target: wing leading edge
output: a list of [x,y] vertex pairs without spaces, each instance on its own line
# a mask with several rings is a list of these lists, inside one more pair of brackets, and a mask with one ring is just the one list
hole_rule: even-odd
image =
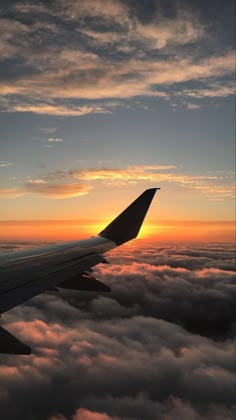
[[[49,289],[64,288],[79,290],[99,291],[103,292],[110,291],[110,288],[102,283],[90,274],[91,268],[100,263],[107,263],[102,254],[130,240],[135,238],[138,234],[155,193],[158,188],[153,188],[145,191],[103,230],[95,237],[80,241],[76,241],[29,250],[15,252],[11,252],[0,255],[0,314]],[[7,331],[0,327],[0,353],[21,354],[30,354],[30,348],[12,335]]]

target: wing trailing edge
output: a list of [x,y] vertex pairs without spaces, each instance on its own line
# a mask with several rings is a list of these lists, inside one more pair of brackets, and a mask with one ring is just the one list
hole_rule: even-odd
[[130,240],[135,238],[138,234],[150,205],[157,189],[161,188],[152,188],[145,191],[133,202],[116,218],[102,231],[98,235],[113,241],[116,245],[120,245]]

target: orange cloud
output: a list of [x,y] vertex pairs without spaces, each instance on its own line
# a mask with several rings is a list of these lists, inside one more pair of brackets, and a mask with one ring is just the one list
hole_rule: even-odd
[[[232,172],[216,171],[214,173],[205,175],[195,175],[178,173],[176,167],[172,165],[142,165],[138,166],[129,166],[125,168],[97,168],[77,170],[61,171],[54,172],[43,178],[28,181],[19,187],[0,189],[0,196],[7,198],[14,198],[28,194],[35,194],[51,198],[63,198],[76,197],[88,193],[95,183],[99,182],[108,185],[116,186],[146,182],[152,182],[158,185],[162,185],[166,183],[174,185],[204,194],[210,199],[223,200],[227,198],[233,198],[235,193],[234,182],[234,175]],[[66,178],[77,179],[81,182],[67,183],[61,182]]]
[[27,182],[20,187],[16,188],[4,188],[0,189],[0,196],[7,198],[15,198],[29,194],[34,194],[43,196],[49,198],[60,199],[67,198],[76,197],[87,194],[91,188],[90,186],[84,185],[80,183],[50,184],[43,180],[39,179],[35,180],[31,180]]
[[25,184],[25,188],[26,192],[31,193],[37,194],[48,197],[53,198],[67,198],[80,196],[88,193],[88,192],[90,188],[80,183],[62,184],[49,184],[33,183],[29,182]]
[[[94,105],[77,107],[69,105],[67,106],[61,106],[56,103],[52,104],[48,104],[46,103],[38,103],[32,104],[22,103],[9,105],[8,111],[21,112],[30,112],[44,115],[45,114],[49,115],[68,116],[80,116],[93,113],[98,113],[102,114],[106,113],[110,113],[111,111],[99,106]],[[54,140],[47,140],[53,142]]]
[[147,181],[154,182],[158,185],[161,183],[170,183],[206,194],[210,198],[215,197],[218,199],[233,198],[235,193],[234,182],[234,173],[216,173],[205,175],[199,175],[183,174],[177,173],[177,168],[172,165],[162,165],[158,166],[146,165],[142,165],[138,166],[129,166],[125,168],[101,168],[77,170],[73,170],[66,172],[59,171],[48,177],[61,179],[69,177],[76,178],[87,181],[94,182],[99,181],[108,185],[124,185]]
[[[75,333],[68,331],[62,326],[56,323],[52,324],[51,326],[44,322],[40,320],[35,320],[27,323],[27,329],[25,321],[17,321],[9,324],[9,329],[18,335],[20,334],[23,340],[30,341],[36,345],[44,344],[46,346],[53,347],[56,345],[61,345],[66,342],[69,337]],[[35,361],[36,365],[39,363],[36,357]]]
[[88,409],[83,408],[79,408],[76,412],[72,419],[75,420],[109,420],[116,419],[118,420],[118,418],[114,417],[110,417],[110,416],[104,413],[97,412],[88,410]]
[[15,378],[20,376],[19,373],[18,368],[14,366],[0,366],[0,377],[7,379],[11,378]]

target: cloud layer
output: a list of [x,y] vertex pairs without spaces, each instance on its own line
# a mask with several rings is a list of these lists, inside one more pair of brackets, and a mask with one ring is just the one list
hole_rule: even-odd
[[57,419],[96,419],[100,420],[117,419],[170,419],[183,418],[191,420],[233,418],[235,412],[234,397],[235,375],[235,349],[232,337],[235,321],[233,302],[235,298],[234,247],[229,244],[190,245],[186,244],[150,244],[138,241],[134,244],[119,248],[108,256],[111,266],[97,266],[96,273],[101,279],[112,287],[112,293],[108,295],[64,292],[43,294],[5,314],[2,320],[3,325],[33,347],[35,353],[29,357],[1,356],[0,375],[3,384],[0,394],[1,411],[6,419],[14,418]]
[[[11,4],[4,7],[0,16],[1,38],[0,48],[3,71],[0,85],[1,107],[4,112],[27,112],[63,116],[69,115],[79,116],[91,113],[105,113],[113,111],[106,101],[111,98],[127,100],[137,96],[157,96],[167,99],[185,97],[197,99],[229,96],[234,93],[233,77],[235,65],[235,58],[232,41],[219,50],[219,44],[223,42],[223,36],[218,37],[220,21],[213,20],[207,27],[199,11],[182,3],[169,5],[169,10],[160,4],[155,3],[145,6],[138,3],[113,0],[66,1],[56,0],[46,4],[35,2]],[[225,17],[231,4],[225,4]],[[10,73],[3,69],[10,64]],[[195,83],[192,89],[184,84]]]
[[[119,168],[110,168],[106,167],[102,168],[77,169],[66,171],[56,171],[41,178],[30,179],[15,187],[5,188],[0,188],[0,196],[7,198],[14,198],[29,194],[37,194],[51,198],[66,198],[79,196],[87,193],[95,186],[97,182],[107,186],[117,186],[141,183],[152,183],[156,186],[171,185],[190,190],[203,194],[209,199],[213,199],[222,200],[235,197],[234,177],[234,173],[227,171],[217,171],[210,173],[199,175],[183,174],[174,165],[138,165]],[[52,144],[62,143],[64,139],[54,138],[49,138],[47,147],[51,147]]]

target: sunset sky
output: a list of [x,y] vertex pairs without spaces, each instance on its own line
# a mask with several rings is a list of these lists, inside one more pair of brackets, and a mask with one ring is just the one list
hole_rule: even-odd
[[[11,285],[1,283],[3,292],[10,286],[17,302],[20,283],[37,288],[48,272],[39,257],[37,280],[28,270],[25,278],[16,269],[10,272],[12,251],[25,251],[57,242],[73,240],[97,234],[147,188],[158,188],[138,238],[105,254],[105,259],[89,272],[112,289],[109,293],[86,292],[59,288],[67,267],[63,262],[62,270],[55,250],[53,268],[57,274],[58,290],[48,290],[1,315],[0,330],[4,328],[33,349],[30,356],[0,354],[0,415],[3,420],[229,420],[236,418],[235,391],[235,309],[236,289],[235,278],[235,199],[235,1],[229,0],[4,0],[0,8],[0,252],[10,265],[0,267],[9,271]],[[70,266],[77,267],[74,256]]]
[[94,234],[121,211],[146,188],[161,187],[161,191],[157,193],[148,215],[146,233],[169,239],[233,240],[235,159],[235,126],[234,79],[235,63],[234,40],[234,2],[230,0],[223,1],[178,1],[54,0],[48,1],[7,1],[2,5],[0,15],[0,124],[1,128],[0,153],[0,237],[68,239],[82,236],[88,233]]

